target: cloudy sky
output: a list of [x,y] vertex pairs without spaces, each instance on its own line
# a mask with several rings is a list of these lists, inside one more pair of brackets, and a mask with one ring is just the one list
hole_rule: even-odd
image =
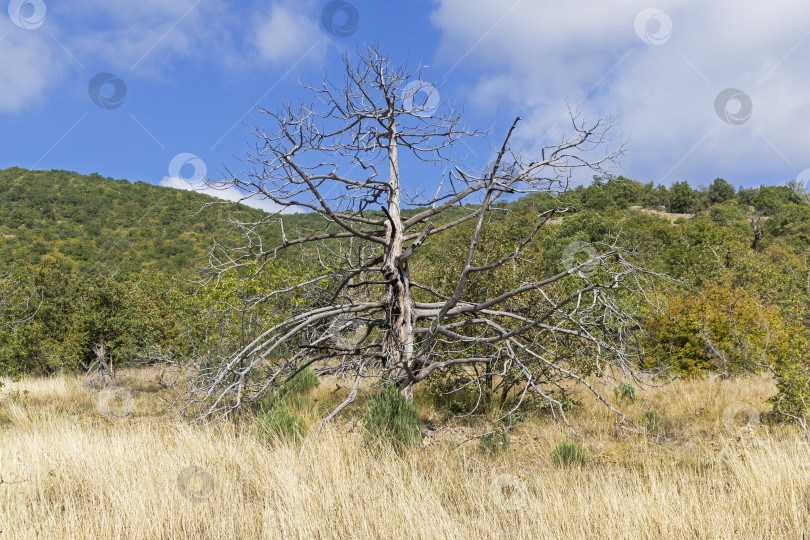
[[469,125],[493,128],[493,139],[476,141],[463,151],[483,161],[516,115],[524,118],[518,137],[527,149],[554,141],[566,126],[566,107],[572,106],[587,118],[616,117],[616,141],[625,140],[628,149],[615,173],[667,185],[683,179],[698,187],[720,176],[738,186],[784,184],[810,170],[810,2],[803,0],[686,2],[682,1],[583,0],[572,2],[537,0],[414,0],[394,3],[365,0],[72,0],[2,0],[9,9],[0,12],[0,167],[70,170],[184,188],[195,171],[216,178],[225,167],[239,171],[252,139],[245,126],[261,126],[265,119],[251,110],[254,102],[271,109],[301,94],[296,81],[318,82],[325,70],[335,74],[343,53],[374,42],[387,52],[423,65],[422,77],[438,87],[442,98],[462,108]]

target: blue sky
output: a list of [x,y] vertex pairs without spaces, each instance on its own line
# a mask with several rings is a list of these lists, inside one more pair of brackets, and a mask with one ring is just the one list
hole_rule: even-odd
[[[572,105],[586,117],[616,116],[616,137],[627,143],[627,152],[614,172],[640,180],[667,184],[684,179],[697,187],[720,175],[736,185],[782,184],[794,178],[810,179],[810,38],[810,2],[783,0],[742,6],[731,0],[707,3],[592,0],[569,2],[538,0],[415,0],[407,2],[332,1],[121,0],[3,0],[0,20],[0,167],[62,169],[181,187],[169,165],[191,161],[178,175],[187,177],[192,165],[204,164],[209,177],[217,178],[224,165],[237,171],[252,139],[242,124],[266,126],[265,118],[251,111],[253,101],[271,109],[300,95],[297,79],[317,84],[325,70],[338,75],[341,54],[373,42],[400,59],[422,60],[424,79],[439,86],[441,97],[463,108],[468,124],[483,128],[493,124],[492,139],[475,141],[461,151],[483,160],[517,114],[525,119],[517,136],[527,148],[557,139],[564,132],[566,105]],[[324,25],[324,9],[335,11],[330,29]],[[96,77],[95,103],[89,87]],[[356,28],[340,29],[356,20]]]

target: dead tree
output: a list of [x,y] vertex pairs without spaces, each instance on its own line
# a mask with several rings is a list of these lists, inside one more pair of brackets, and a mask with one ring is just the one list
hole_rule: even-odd
[[106,359],[107,353],[106,343],[102,334],[99,344],[93,346],[93,351],[97,359],[86,369],[85,378],[85,383],[90,386],[103,385],[106,381],[115,379],[115,371],[111,364],[109,366]]
[[[238,246],[215,245],[209,256],[212,277],[239,271],[250,280],[291,250],[311,267],[309,275],[259,298],[257,302],[297,295],[303,302],[287,307],[282,321],[266,329],[245,346],[200,369],[186,395],[186,407],[196,406],[200,418],[224,416],[276,387],[307,365],[321,373],[350,378],[355,391],[360,381],[393,381],[407,396],[420,381],[449,368],[462,366],[474,374],[471,384],[513,373],[523,381],[515,390],[519,401],[531,392],[551,401],[564,420],[562,405],[543,386],[552,376],[580,383],[624,419],[587,377],[588,372],[607,377],[634,377],[638,304],[652,302],[653,275],[634,265],[616,243],[574,246],[552,273],[537,272],[540,236],[545,226],[571,208],[558,201],[577,169],[605,175],[623,148],[608,149],[611,121],[584,122],[572,111],[569,132],[555,143],[525,154],[512,143],[520,118],[513,122],[485,168],[464,167],[455,156],[465,138],[489,135],[463,126],[460,115],[446,102],[438,103],[436,89],[419,80],[419,71],[393,64],[373,47],[352,59],[345,57],[345,79],[339,87],[326,78],[320,87],[303,86],[313,101],[286,105],[278,112],[260,109],[273,123],[273,131],[255,130],[258,142],[249,157],[251,171],[241,176],[227,172],[219,187],[236,187],[248,197],[269,200],[281,209],[312,212],[324,224],[319,230],[291,231],[283,211],[256,223],[237,223],[246,241]],[[555,203],[522,224],[521,237],[496,242],[501,252],[479,249],[487,231],[510,211],[505,200],[539,192]],[[431,244],[463,247],[444,270],[452,275],[451,286],[427,282],[422,257]],[[515,268],[508,286],[494,275]],[[433,184],[413,179],[436,173]]]
[[749,217],[749,224],[752,231],[753,238],[751,246],[752,249],[756,249],[762,236],[763,228],[762,222],[765,220],[765,216],[761,213],[752,213]]

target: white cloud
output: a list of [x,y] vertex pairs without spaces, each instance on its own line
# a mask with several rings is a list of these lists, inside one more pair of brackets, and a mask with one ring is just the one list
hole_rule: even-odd
[[65,71],[65,67],[60,61],[58,52],[54,50],[55,44],[47,34],[34,30],[25,30],[15,25],[0,11],[0,112],[16,112],[27,109],[42,100],[47,90],[58,83]]
[[[305,13],[295,11],[293,7],[281,4],[273,4],[267,14],[258,15],[255,19],[253,30],[254,34],[253,39],[261,59],[275,64],[296,62],[314,46],[317,48],[312,53],[314,58],[322,58],[325,53],[327,42],[322,31],[317,22],[307,17]],[[320,47],[316,46],[320,40]]]
[[317,7],[314,3],[273,3],[267,11],[258,13],[240,4],[191,0],[140,0],[136,2],[111,2],[107,0],[77,0],[64,10],[48,10],[43,26],[27,31],[13,24],[5,12],[0,11],[0,112],[16,112],[24,110],[45,96],[48,90],[59,85],[70,70],[79,71],[81,66],[102,65],[122,76],[131,71],[138,74],[159,77],[170,71],[172,63],[185,59],[208,63],[217,62],[222,66],[239,70],[265,63],[291,67],[316,43],[320,43],[305,60],[315,62],[322,60],[330,43],[315,18]]
[[248,195],[231,186],[225,186],[219,187],[200,182],[189,183],[185,178],[165,176],[159,183],[160,186],[172,188],[187,191],[194,191],[205,194],[226,201],[237,202],[253,208],[259,209],[269,213],[275,213],[281,211],[284,213],[292,213],[294,210],[283,208],[269,200],[255,197],[248,197]]
[[310,2],[271,2],[268,10],[259,12],[242,3],[189,0],[143,0],[126,4],[112,3],[107,0],[80,0],[70,14],[72,22],[90,31],[82,33],[72,30],[66,40],[81,54],[99,56],[111,65],[123,69],[135,66],[136,70],[159,73],[158,69],[178,59],[189,58],[208,62],[214,60],[238,69],[254,65],[258,62],[287,65],[295,64],[319,39],[324,43],[312,53],[313,59],[319,60],[325,52],[328,41],[323,39],[323,33],[314,17],[316,6]]
[[224,20],[203,2],[194,8],[194,0],[180,0],[169,2],[161,0],[143,0],[131,3],[111,2],[107,0],[78,0],[63,10],[49,9],[41,26],[30,30],[20,28],[13,23],[4,11],[0,11],[0,112],[20,112],[44,98],[48,91],[63,82],[67,73],[99,61],[119,71],[135,68],[156,73],[155,68],[182,57],[205,54],[212,43],[219,25]]
[[[566,99],[589,117],[619,115],[619,129],[629,137],[628,154],[622,161],[626,173],[641,180],[710,182],[717,175],[732,181],[782,183],[810,165],[806,150],[810,142],[810,106],[805,60],[810,52],[810,4],[802,0],[780,0],[769,3],[742,3],[731,0],[719,0],[709,3],[651,2],[671,17],[673,34],[660,46],[644,43],[634,31],[635,17],[651,3],[630,3],[584,0],[577,2],[526,1],[506,5],[484,0],[441,0],[431,19],[443,33],[439,54],[448,65],[469,54],[449,78],[476,77],[468,99],[481,110],[491,112],[493,105],[513,109],[527,120],[520,133],[529,147],[544,136],[553,141],[564,125]],[[724,123],[715,112],[715,97],[728,87],[743,89],[753,100],[753,113],[747,123],[737,126]],[[515,5],[514,11],[497,23]]]
[[223,37],[231,16],[220,4],[190,0],[140,0],[136,2],[110,2],[106,0],[79,0],[71,5],[70,11],[62,14],[63,19],[59,20],[64,34],[63,41],[68,49],[79,58],[100,59],[112,68],[152,72],[174,60],[190,57],[211,57],[212,49]]

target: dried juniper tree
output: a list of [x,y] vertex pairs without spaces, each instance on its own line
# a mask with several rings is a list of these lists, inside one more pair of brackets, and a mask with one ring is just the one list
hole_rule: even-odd
[[[465,138],[490,135],[464,127],[459,114],[419,79],[419,71],[393,64],[374,47],[346,59],[343,84],[336,85],[327,77],[320,87],[303,86],[312,101],[286,105],[278,112],[260,109],[272,122],[272,131],[255,129],[258,142],[249,157],[250,173],[228,176],[219,186],[239,188],[249,197],[269,200],[283,210],[257,223],[238,223],[246,241],[238,246],[215,245],[210,254],[211,276],[240,272],[245,280],[255,279],[291,251],[311,269],[300,280],[255,297],[258,304],[296,295],[299,300],[276,310],[278,320],[240,349],[200,370],[186,397],[201,410],[200,417],[220,417],[276,388],[304,366],[354,381],[348,404],[360,385],[382,380],[394,382],[408,396],[418,383],[449,368],[464,370],[470,377],[465,384],[480,387],[494,379],[512,377],[509,388],[519,404],[529,393],[553,402],[552,410],[566,419],[560,402],[547,392],[546,382],[572,379],[590,389],[609,407],[624,418],[585,377],[590,372],[605,377],[633,377],[639,361],[633,343],[638,305],[652,300],[653,275],[633,265],[613,243],[568,246],[553,272],[540,271],[541,231],[570,208],[558,201],[578,168],[600,172],[619,155],[622,149],[608,150],[610,122],[601,120],[588,125],[572,113],[569,133],[556,143],[525,154],[511,143],[519,118],[513,122],[483,169],[467,170],[454,158]],[[492,242],[492,227],[508,225],[510,208],[502,202],[537,193],[552,203]],[[289,211],[310,211],[319,224],[308,230],[291,230]],[[483,250],[480,243],[489,234],[490,246]],[[432,171],[437,175],[429,182],[423,178]]]

